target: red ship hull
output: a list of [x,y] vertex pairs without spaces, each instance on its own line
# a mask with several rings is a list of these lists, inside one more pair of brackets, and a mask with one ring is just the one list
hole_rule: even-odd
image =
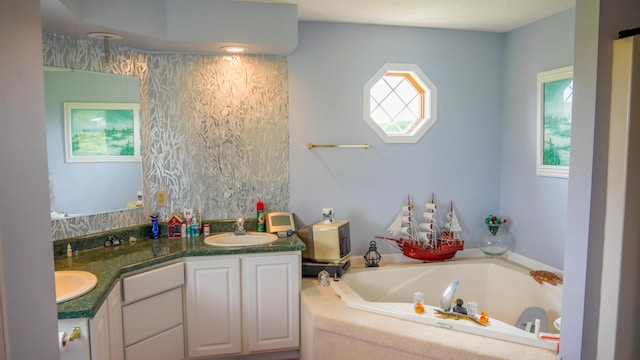
[[441,261],[453,258],[457,252],[464,249],[464,241],[461,240],[449,241],[445,244],[441,244],[435,247],[430,246],[424,243],[402,239],[398,239],[385,237],[376,237],[378,238],[396,242],[404,255],[410,258],[426,262],[429,261]]

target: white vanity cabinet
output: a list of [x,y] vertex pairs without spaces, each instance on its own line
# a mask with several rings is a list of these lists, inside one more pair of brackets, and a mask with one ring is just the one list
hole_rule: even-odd
[[123,360],[122,328],[121,307],[121,294],[119,281],[113,287],[106,299],[92,318],[65,319],[59,320],[59,331],[65,331],[70,336],[74,327],[79,327],[81,332],[81,338],[68,342],[66,347],[60,354],[61,360]]
[[301,273],[300,253],[290,254],[258,255],[247,255],[242,257],[242,267],[243,313],[243,326],[249,352],[255,352],[299,348],[299,308]]
[[58,332],[65,332],[70,336],[74,327],[80,328],[81,337],[71,342],[67,342],[66,348],[60,351],[60,360],[91,360],[91,342],[89,336],[89,318],[73,318],[71,319],[58,319]]
[[186,262],[186,293],[188,348],[189,358],[224,355],[257,353],[261,352],[294,349],[299,348],[299,293],[301,277],[300,270],[300,251],[289,252],[220,256],[205,258],[189,258]]
[[91,360],[122,360],[124,357],[123,349],[122,326],[121,295],[120,282],[118,281],[113,287],[106,299],[94,316],[89,321],[89,328],[91,340],[90,349],[91,347]]
[[109,355],[108,359],[113,360],[124,360],[123,328],[122,323],[122,301],[121,284],[119,280],[114,286],[107,298],[107,302],[109,326]]
[[236,256],[217,256],[213,257],[188,259],[185,264],[186,282],[187,332],[188,336],[187,345],[189,358],[196,357],[229,354],[239,354],[242,350],[241,298],[240,275],[240,258]]
[[91,340],[90,342],[91,354],[91,360],[108,360],[110,355],[109,330],[108,304],[104,303],[90,320],[89,323],[89,328]]
[[122,322],[124,345],[125,360],[144,360],[148,359],[161,360],[175,360],[184,359],[183,300],[184,268],[183,263],[179,262],[123,278],[122,291],[123,304],[122,309]]

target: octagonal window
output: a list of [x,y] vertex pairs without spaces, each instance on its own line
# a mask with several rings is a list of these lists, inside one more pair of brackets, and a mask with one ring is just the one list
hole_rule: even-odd
[[377,71],[363,87],[363,119],[378,135],[384,141],[388,143],[416,143],[436,121],[436,104],[437,88],[416,64],[385,64]]

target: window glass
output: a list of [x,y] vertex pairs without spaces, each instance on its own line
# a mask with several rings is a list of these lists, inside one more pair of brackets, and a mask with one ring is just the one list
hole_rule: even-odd
[[363,120],[386,142],[417,142],[436,121],[435,110],[436,88],[426,75],[415,64],[384,64],[365,85],[363,89]]

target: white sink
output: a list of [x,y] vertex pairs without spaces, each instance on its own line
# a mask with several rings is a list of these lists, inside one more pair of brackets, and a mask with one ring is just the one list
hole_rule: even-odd
[[92,273],[84,271],[70,271],[55,271],[56,304],[67,301],[85,294],[94,288],[97,283],[97,277]]
[[224,233],[208,236],[204,241],[206,244],[214,246],[233,247],[249,246],[264,245],[277,240],[277,236],[274,234],[258,232],[248,232],[244,235],[236,235],[230,232],[228,233]]

